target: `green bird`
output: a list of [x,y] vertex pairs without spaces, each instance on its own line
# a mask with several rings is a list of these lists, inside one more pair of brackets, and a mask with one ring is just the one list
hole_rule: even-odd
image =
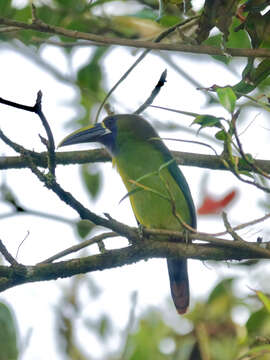
[[[98,142],[104,145],[110,153],[120,175],[127,189],[134,214],[139,224],[147,228],[173,230],[184,230],[185,223],[196,229],[196,212],[188,185],[182,173],[179,169],[172,155],[151,125],[139,115],[122,114],[109,116],[100,123],[77,130],[64,139],[59,146],[64,146],[82,143]],[[180,259],[168,258],[167,261],[172,298],[178,313],[182,314],[186,312],[189,304],[189,285],[186,259]]]

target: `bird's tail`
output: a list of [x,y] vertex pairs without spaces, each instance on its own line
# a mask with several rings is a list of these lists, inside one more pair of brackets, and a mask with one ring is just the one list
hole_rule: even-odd
[[187,259],[179,260],[171,259],[167,259],[167,261],[170,283],[171,293],[176,309],[179,314],[182,314],[186,312],[189,305],[189,284],[187,268]]

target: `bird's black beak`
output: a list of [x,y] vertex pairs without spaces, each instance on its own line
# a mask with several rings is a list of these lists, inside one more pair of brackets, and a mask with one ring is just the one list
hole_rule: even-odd
[[104,123],[99,123],[97,124],[82,128],[72,133],[63,139],[58,146],[59,147],[71,145],[76,144],[92,142],[100,142],[100,140],[103,136],[111,133],[111,131],[102,124]]

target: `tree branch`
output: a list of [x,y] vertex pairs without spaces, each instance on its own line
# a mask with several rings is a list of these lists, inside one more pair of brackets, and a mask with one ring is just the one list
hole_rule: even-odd
[[[51,264],[39,264],[35,266],[25,266],[21,265],[17,267],[0,266],[0,292],[15,286],[26,283],[39,281],[52,280],[69,277],[78,274],[113,268],[127,264],[131,264],[139,261],[151,258],[176,257],[180,258],[185,257],[201,260],[231,260],[256,259],[260,258],[269,259],[270,255],[259,256],[249,249],[243,250],[216,247],[212,245],[200,244],[196,245],[190,244],[179,244],[154,241],[147,240],[121,249],[107,251],[102,254],[63,261]],[[253,245],[259,248],[260,245]]]
[[49,263],[51,263],[56,260],[60,258],[70,254],[78,251],[93,244],[97,244],[107,238],[116,237],[118,236],[118,234],[114,232],[107,232],[102,234],[101,234],[94,237],[88,240],[83,241],[78,244],[71,247],[60,252],[41,262],[40,264]]
[[[108,152],[104,149],[94,149],[96,150],[56,152],[56,164],[61,165],[80,164],[111,161],[111,158]],[[224,164],[221,157],[213,155],[209,155],[175,151],[171,151],[179,165],[184,166],[191,166],[216,170],[229,170]],[[28,168],[29,166],[27,160],[20,156],[0,156],[0,169],[15,169]],[[48,168],[47,159],[47,152],[38,153],[38,152],[31,151],[31,156],[35,165],[39,167]],[[263,160],[257,159],[254,163],[263,171],[270,173],[270,160]],[[237,168],[241,171],[251,171],[256,172],[256,169],[252,169],[250,165],[241,161]]]
[[18,262],[16,260],[8,251],[1,240],[0,241],[0,252],[6,260],[7,261],[12,265],[18,265]]
[[270,51],[264,48],[254,49],[230,48],[221,49],[216,47],[203,45],[155,43],[150,41],[144,41],[102,36],[78,31],[71,30],[56,26],[49,25],[39,20],[31,24],[27,23],[0,17],[0,25],[13,26],[25,30],[34,30],[40,32],[64,36],[75,39],[86,40],[96,43],[110,46],[111,45],[128,46],[138,48],[183,52],[213,55],[221,55],[228,54],[235,57],[250,57],[254,58],[257,57],[270,58]]

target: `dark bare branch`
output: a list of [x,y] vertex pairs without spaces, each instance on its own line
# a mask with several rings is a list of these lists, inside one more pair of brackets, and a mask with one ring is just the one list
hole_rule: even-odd
[[10,254],[5,246],[1,240],[0,241],[0,252],[6,260],[6,261],[12,265],[18,265],[18,263],[14,257]]

